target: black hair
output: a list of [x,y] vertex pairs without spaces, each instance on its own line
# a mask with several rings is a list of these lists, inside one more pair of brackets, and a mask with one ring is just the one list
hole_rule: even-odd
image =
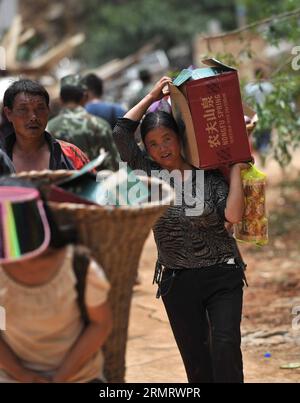
[[12,109],[13,107],[14,101],[16,97],[19,93],[23,93],[30,94],[36,96],[40,96],[44,98],[47,105],[49,108],[49,95],[45,88],[42,85],[35,81],[27,79],[20,79],[20,80],[13,82],[7,89],[4,94],[3,101],[3,106]]
[[7,135],[11,134],[14,130],[12,123],[8,120],[4,112],[4,108],[3,106],[1,110],[0,125],[0,135],[1,137],[5,137]]
[[146,115],[143,120],[140,127],[140,131],[142,139],[145,145],[145,140],[146,136],[150,131],[159,127],[165,127],[170,129],[174,131],[182,143],[183,139],[181,135],[182,133],[182,128],[178,126],[175,120],[171,114],[164,111],[157,111],[155,112],[151,112]]
[[15,172],[14,167],[12,162],[5,152],[2,148],[2,140],[0,136],[0,177],[3,175],[8,175],[14,172]]
[[87,87],[87,88],[97,96],[102,96],[103,92],[103,80],[95,74],[92,73],[87,75],[83,78],[83,82]]
[[39,193],[43,202],[44,207],[51,234],[50,239],[49,247],[57,249],[61,248],[71,243],[77,243],[76,229],[71,225],[66,225],[62,226],[58,224],[51,209],[46,201],[46,190],[44,190],[40,184],[34,183],[30,180],[21,178],[13,177],[0,177],[0,186],[23,187],[36,189]]
[[139,72],[139,77],[141,81],[145,84],[150,83],[151,81],[151,75],[149,71],[150,70],[145,69],[141,69]]
[[61,88],[60,93],[60,97],[61,99],[64,103],[73,102],[80,104],[84,96],[85,92],[83,88],[69,85],[66,85]]

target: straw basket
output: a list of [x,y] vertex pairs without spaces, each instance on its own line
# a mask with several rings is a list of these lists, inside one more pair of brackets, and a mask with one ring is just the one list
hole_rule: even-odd
[[[105,363],[105,374],[109,382],[124,382],[125,372],[125,358],[129,315],[133,286],[136,278],[138,265],[143,246],[151,228],[159,217],[172,202],[173,198],[173,192],[169,185],[155,178],[143,178],[143,181],[160,186],[156,202],[146,203],[136,207],[124,206],[118,207],[89,205],[65,203],[49,203],[59,223],[73,223],[77,229],[80,242],[90,248],[94,256],[102,265],[111,284],[109,299],[112,309],[114,326],[113,331],[104,347]],[[20,177],[44,184],[54,183],[58,180],[70,175],[70,171],[32,171],[18,174]]]

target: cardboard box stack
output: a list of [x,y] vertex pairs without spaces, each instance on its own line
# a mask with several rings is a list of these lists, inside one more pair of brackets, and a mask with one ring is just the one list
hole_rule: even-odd
[[186,139],[184,148],[185,156],[192,165],[204,169],[214,168],[238,162],[251,161],[251,154],[244,117],[247,113],[243,110],[237,70],[214,59],[207,59],[202,61],[207,67],[195,69],[184,69],[170,85],[170,92],[173,114],[176,120],[183,120],[185,127],[185,133]]

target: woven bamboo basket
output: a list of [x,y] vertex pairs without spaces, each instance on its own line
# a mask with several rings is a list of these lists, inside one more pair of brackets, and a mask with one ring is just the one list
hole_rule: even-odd
[[[114,326],[113,331],[104,347],[105,363],[105,376],[109,382],[125,382],[125,358],[129,317],[133,286],[137,275],[138,265],[143,246],[151,228],[159,217],[172,202],[174,196],[173,191],[167,184],[156,179],[143,178],[147,181],[157,181],[160,187],[161,195],[160,201],[142,204],[136,207],[124,206],[118,207],[89,205],[65,203],[48,203],[59,223],[64,224],[69,223],[73,224],[77,230],[80,242],[90,248],[94,256],[103,267],[111,285],[109,299],[112,309]],[[71,171],[32,171],[18,174],[17,176],[26,179],[45,185],[53,183],[69,175]]]

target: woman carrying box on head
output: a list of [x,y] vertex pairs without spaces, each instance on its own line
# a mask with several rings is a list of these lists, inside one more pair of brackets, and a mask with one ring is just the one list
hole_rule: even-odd
[[[201,215],[191,215],[187,213],[189,207],[183,198],[182,204],[169,207],[165,214],[158,220],[153,229],[158,251],[158,258],[155,275],[159,288],[158,292],[162,297],[176,341],[184,363],[189,382],[243,382],[243,366],[240,346],[241,338],[240,329],[244,275],[235,241],[225,228],[225,222],[234,223],[240,221],[244,210],[244,199],[240,171],[249,166],[243,163],[231,166],[229,186],[218,170],[207,170],[204,174],[204,209]],[[134,134],[143,116],[151,104],[164,96],[163,89],[172,80],[168,77],[164,77],[159,80],[151,91],[121,119],[119,119],[113,134],[122,160],[127,162],[132,169],[141,169],[151,176],[151,170],[166,170],[170,173],[176,169],[183,175],[185,170],[184,180],[191,180],[193,195],[197,186],[196,174],[199,170],[191,165],[182,157],[180,133],[177,125],[171,114],[164,112],[147,113],[141,124],[140,130],[147,154],[143,153],[134,140]]]

